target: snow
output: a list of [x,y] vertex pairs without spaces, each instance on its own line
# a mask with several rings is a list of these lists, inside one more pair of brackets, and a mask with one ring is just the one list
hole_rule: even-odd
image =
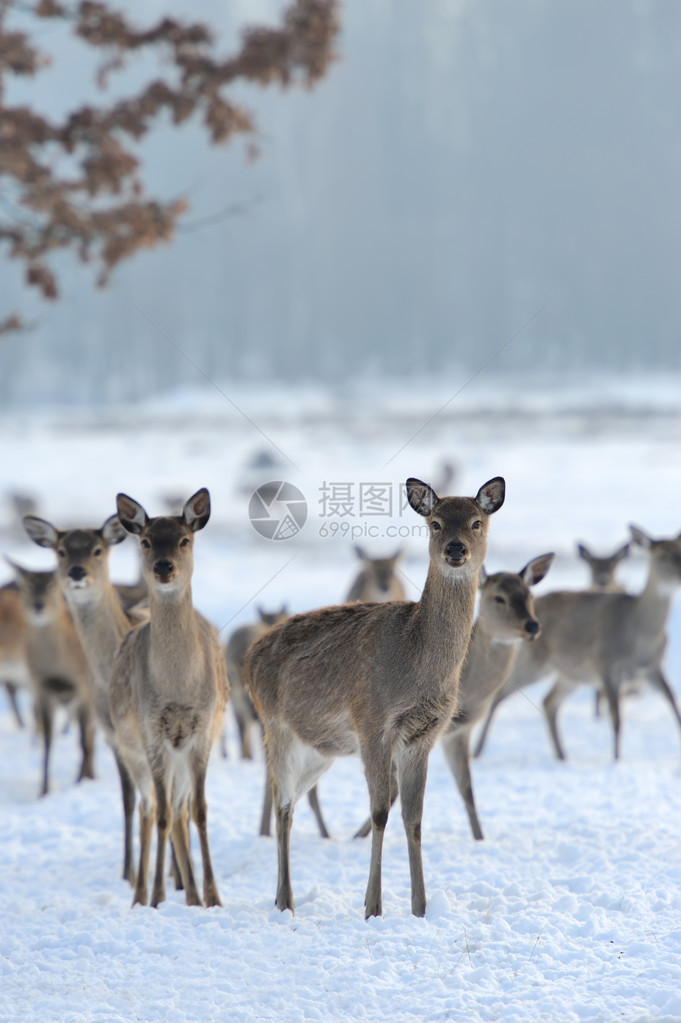
[[[485,842],[473,842],[463,806],[439,749],[432,754],[425,804],[422,840],[428,905],[425,920],[411,917],[406,843],[397,806],[388,823],[383,860],[384,917],[362,919],[370,843],[350,838],[367,813],[366,785],[357,759],[338,760],[319,785],[331,840],[321,840],[305,799],[297,805],[291,841],[296,915],[275,910],[276,854],[274,840],[257,837],[263,778],[262,756],[250,763],[237,760],[236,728],[229,717],[229,760],[215,751],[208,776],[209,832],[223,909],[190,909],[171,885],[160,909],[130,908],[131,890],[119,879],[122,854],[120,797],[113,759],[102,740],[97,747],[97,781],[73,785],[78,762],[75,728],[55,739],[52,794],[37,800],[40,753],[35,739],[17,730],[0,695],[0,800],[3,822],[0,862],[0,1020],[82,1021],[412,1021],[681,1021],[681,766],[678,731],[661,697],[648,691],[626,700],[621,762],[611,763],[609,723],[594,717],[590,692],[579,692],[561,711],[568,763],[554,762],[540,709],[541,685],[502,706],[484,755],[472,768]],[[353,538],[373,550],[392,550],[400,541],[388,529],[407,530],[406,584],[415,599],[425,574],[425,541],[409,511],[372,519],[350,516],[356,535],[320,536],[323,483],[388,481],[398,490],[407,474],[435,479],[442,458],[457,461],[456,492],[471,493],[494,474],[508,479],[507,503],[491,522],[488,567],[516,570],[541,552],[556,550],[556,563],[538,591],[586,584],[585,567],[574,555],[577,538],[604,552],[626,540],[629,521],[657,536],[677,534],[681,525],[678,449],[681,417],[669,384],[633,387],[609,387],[607,408],[591,392],[555,394],[524,404],[480,387],[407,443],[447,396],[393,391],[357,404],[349,394],[324,401],[324,394],[228,394],[286,454],[272,477],[294,482],[308,498],[310,518],[297,538],[276,543],[259,538],[247,520],[249,461],[268,444],[249,422],[212,394],[179,395],[147,407],[109,410],[105,416],[71,412],[0,420],[3,487],[35,494],[41,514],[58,524],[100,525],[111,512],[118,489],[133,495],[154,515],[164,511],[163,496],[186,498],[204,484],[212,491],[213,517],[196,541],[195,601],[225,631],[252,619],[256,603],[301,610],[341,599],[354,573]],[[48,568],[51,554],[21,540],[4,505],[0,513],[1,548],[24,564]],[[670,625],[669,676],[677,692],[681,674],[681,607],[676,603]],[[112,554],[113,577],[128,581],[136,575],[136,548],[128,541]],[[640,586],[645,564],[640,556],[623,566],[622,579]]]

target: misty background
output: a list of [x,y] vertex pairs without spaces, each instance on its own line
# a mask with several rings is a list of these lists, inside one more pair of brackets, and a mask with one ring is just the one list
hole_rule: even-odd
[[[225,387],[262,381],[348,383],[363,379],[437,378],[455,390],[490,359],[531,319],[529,326],[485,369],[485,375],[574,379],[679,371],[681,220],[678,196],[681,177],[681,6],[672,0],[427,0],[346,0],[337,47],[339,59],[315,90],[238,90],[258,121],[260,158],[249,163],[244,142],[212,149],[197,126],[161,127],[143,148],[149,194],[188,197],[191,208],[171,245],[143,253],[118,269],[107,291],[94,290],[92,272],[66,257],[60,261],[62,299],[48,305],[23,288],[19,265],[0,262],[2,312],[19,311],[34,328],[0,340],[0,402],[4,406],[132,400],[204,382],[201,373]],[[37,39],[56,65],[13,93],[56,116],[92,95],[91,57],[59,27],[44,23]],[[283,0],[185,3],[145,0],[127,6],[141,26],[170,11],[210,23],[229,54],[244,24],[279,21]],[[132,84],[154,68],[141,64],[129,73]],[[113,87],[125,92],[125,75]]]

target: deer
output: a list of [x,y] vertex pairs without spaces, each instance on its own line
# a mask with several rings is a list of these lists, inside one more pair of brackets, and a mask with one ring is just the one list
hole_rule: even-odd
[[82,756],[77,782],[95,777],[94,766],[93,687],[86,658],[69,614],[54,571],[31,571],[8,559],[15,572],[26,625],[25,644],[32,692],[43,740],[43,753],[41,797],[49,793],[49,769],[55,713],[60,707],[77,716]]
[[384,832],[393,800],[399,790],[410,865],[411,911],[416,917],[425,915],[426,897],[421,848],[421,823],[429,753],[455,711],[460,671],[469,642],[474,616],[478,576],[486,553],[489,519],[504,503],[505,481],[497,476],[482,486],[475,497],[441,497],[425,482],[410,477],[405,484],[410,507],[425,519],[429,535],[429,570],[421,598],[418,602],[351,603],[296,615],[272,630],[249,649],[246,659],[247,681],[263,726],[276,815],[278,859],[277,908],[295,911],[290,872],[290,833],[295,803],[341,755],[360,754],[369,788],[372,835],[369,876],[365,897],[365,918],[382,915],[381,867]]
[[510,678],[497,694],[490,708],[475,754],[481,753],[494,711],[501,702],[518,689],[550,676],[556,681],[542,702],[556,759],[565,760],[566,755],[557,724],[558,711],[564,700],[581,684],[591,684],[605,691],[612,725],[614,760],[620,759],[621,729],[620,695],[623,686],[635,679],[646,680],[666,699],[680,728],[681,717],[675,696],[666,678],[662,665],[667,642],[666,627],[673,595],[681,584],[681,536],[654,540],[639,527],[631,525],[632,540],[647,552],[650,572],[645,586],[639,594],[601,591],[559,591],[543,596],[536,601],[536,613],[542,623],[542,634],[536,643],[520,650]]
[[355,545],[354,549],[357,556],[362,563],[362,567],[356,576],[345,598],[345,602],[373,602],[404,601],[406,597],[403,585],[395,573],[397,564],[403,552],[399,548],[391,557],[373,558],[368,555],[360,545]]
[[230,697],[239,733],[242,759],[252,760],[253,754],[250,734],[254,725],[260,725],[243,677],[243,666],[246,653],[251,644],[265,634],[268,630],[288,617],[287,607],[283,604],[280,611],[268,612],[259,607],[258,612],[259,620],[251,624],[240,626],[232,632],[225,646],[225,657],[230,685]]
[[[594,555],[584,544],[578,542],[577,547],[578,556],[588,564],[591,574],[591,584],[589,588],[594,591],[625,592],[624,587],[615,579],[615,574],[620,562],[628,556],[630,549],[630,544],[628,543],[615,550],[611,555],[599,556]],[[606,695],[598,688],[595,692],[594,711],[596,717],[600,717],[602,705]]]
[[18,584],[13,581],[0,587],[0,679],[4,685],[15,721],[19,728],[23,729],[25,724],[16,694],[20,688],[30,688],[30,678],[27,660],[26,641],[26,633],[27,625]]
[[626,543],[609,555],[601,556],[594,555],[585,544],[577,543],[578,556],[585,561],[589,567],[591,574],[591,584],[590,589],[595,591],[624,592],[624,588],[616,581],[615,574],[620,563],[630,554],[630,544]]
[[115,514],[106,519],[101,528],[82,528],[60,530],[47,520],[33,516],[24,516],[23,523],[26,533],[39,546],[53,550],[57,559],[57,578],[67,603],[91,671],[94,687],[94,705],[95,719],[113,753],[120,780],[124,826],[123,878],[133,887],[136,882],[133,849],[133,818],[136,798],[134,782],[118,751],[109,702],[110,675],[115,656],[122,641],[137,621],[124,612],[118,593],[110,579],[109,558],[111,549],[129,536]]
[[213,627],[194,609],[191,589],[194,537],[210,520],[210,495],[204,487],[186,501],[180,514],[150,518],[141,504],[124,493],[117,494],[117,516],[124,529],[138,538],[142,560],[142,572],[148,588],[149,620],[127,633],[116,656],[111,674],[110,705],[118,746],[140,793],[141,835],[139,862],[133,904],[146,905],[151,836],[155,819],[157,837],[156,864],[150,904],[155,908],[165,900],[164,860],[168,839],[171,834],[188,905],[202,905],[194,875],[188,844],[188,806],[199,835],[203,866],[203,901],[207,907],[222,905],[213,870],[208,836],[205,781],[210,751],[221,733],[229,686],[224,659]]

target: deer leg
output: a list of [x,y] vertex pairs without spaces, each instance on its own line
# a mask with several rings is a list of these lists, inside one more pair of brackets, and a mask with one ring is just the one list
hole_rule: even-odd
[[171,836],[170,845],[170,868],[169,875],[172,877],[176,890],[179,891],[184,889],[184,884],[182,875],[178,861],[174,843]]
[[559,677],[544,699],[543,703],[552,742],[557,759],[565,761],[566,757],[558,730],[557,721],[558,710],[564,700],[574,688],[573,684]]
[[205,795],[205,780],[207,765],[208,751],[204,756],[196,759],[194,770],[194,788],[191,801],[192,813],[199,837],[203,868],[204,901],[206,906],[221,906],[222,904],[213,870],[208,837],[207,822],[207,807]]
[[53,729],[53,717],[51,705],[45,697],[42,697],[39,702],[39,709],[40,721],[43,739],[43,765],[42,782],[40,795],[45,796],[49,790],[49,761],[51,748]]
[[[392,808],[397,798],[398,790],[396,770],[393,763],[391,770],[390,793],[390,808]],[[372,829],[372,821],[370,815],[358,830],[353,834],[353,839],[368,837]]]
[[260,836],[269,837],[271,833],[272,795],[272,781],[267,760],[265,766],[265,781],[263,797],[263,805],[261,815],[260,831],[259,832]]
[[391,789],[390,779],[391,775],[390,752],[385,756],[381,756],[379,760],[370,763],[365,759],[365,771],[369,788],[371,821],[372,821],[372,841],[369,877],[365,897],[365,918],[382,915],[382,887],[381,880],[383,839],[391,805],[390,799]]
[[133,901],[133,905],[147,905],[148,881],[149,863],[154,820],[154,811],[153,802],[150,803],[143,797],[140,801],[139,813],[140,819],[140,844],[139,865]]
[[411,748],[404,751],[398,762],[398,782],[401,800],[403,822],[407,839],[411,880],[411,903],[413,915],[420,917],[425,916],[426,900],[422,861],[421,834],[424,796],[428,762],[428,750]]
[[85,705],[78,708],[78,718],[81,747],[83,756],[80,771],[77,779],[78,783],[84,779],[95,779],[94,764],[94,727],[90,710]]
[[496,693],[494,698],[491,702],[484,723],[477,739],[473,754],[474,759],[480,757],[484,748],[495,712],[500,703],[505,699],[507,694],[501,690]]
[[613,733],[613,756],[614,760],[619,760],[620,756],[620,744],[621,718],[619,700],[619,690],[615,681],[611,677],[606,677],[604,686],[612,723]]
[[308,801],[316,820],[321,838],[329,838],[330,836],[325,824],[320,805],[317,785],[314,785],[308,792]]
[[124,849],[123,878],[134,887],[136,882],[133,853],[133,842],[132,837],[134,812],[136,796],[134,782],[127,768],[116,751],[114,750],[114,756],[120,779],[124,817]]
[[674,693],[669,684],[664,673],[661,668],[657,668],[649,673],[649,680],[652,686],[658,690],[665,698],[668,702],[679,726],[681,727],[681,714]]
[[442,745],[446,760],[454,777],[457,787],[466,807],[473,836],[477,840],[482,840],[484,837],[478,817],[475,804],[470,771],[470,730],[462,733],[445,735],[442,740]]
[[153,778],[156,797],[156,819],[157,841],[155,874],[152,892],[151,905],[155,908],[165,900],[165,864],[166,848],[171,827],[172,815],[172,809],[169,803],[165,787],[165,773],[162,764],[157,761],[152,768]]
[[18,704],[17,695],[17,691],[18,687],[13,683],[8,681],[4,683],[11,709],[17,725],[21,729],[25,729],[25,723]]
[[202,906],[189,853],[188,840],[188,811],[186,802],[175,809],[171,831],[172,835],[172,843],[185,892],[186,905]]
[[277,890],[275,903],[280,910],[290,909],[294,913],[294,902],[291,884],[290,869],[290,836],[293,814],[293,801],[282,806],[276,789],[274,795],[278,853],[278,871]]

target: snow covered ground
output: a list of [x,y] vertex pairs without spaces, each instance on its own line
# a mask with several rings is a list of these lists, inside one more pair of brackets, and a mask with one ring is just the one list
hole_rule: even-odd
[[[366,788],[358,761],[340,760],[319,784],[332,839],[320,839],[305,800],[297,807],[291,847],[296,916],[275,910],[276,853],[273,840],[256,837],[263,779],[263,761],[241,762],[230,717],[228,761],[215,753],[208,779],[209,827],[223,909],[189,909],[171,886],[160,910],[130,908],[131,892],[120,879],[121,831],[118,783],[110,754],[101,740],[97,752],[98,781],[73,786],[78,760],[74,731],[55,742],[52,795],[38,801],[39,749],[26,733],[18,733],[0,695],[0,1020],[85,1021],[342,1020],[659,1021],[681,1021],[681,762],[678,730],[661,698],[649,692],[628,700],[624,713],[622,761],[611,763],[609,724],[593,717],[591,694],[583,691],[565,705],[562,720],[569,762],[553,761],[540,708],[542,686],[504,704],[483,759],[474,763],[474,784],[486,841],[472,841],[465,813],[439,749],[432,755],[422,830],[428,909],[423,921],[411,917],[406,844],[397,807],[388,824],[384,855],[384,917],[364,922],[362,906],[370,845],[350,837],[367,812]],[[574,557],[576,539],[604,551],[625,541],[630,521],[659,537],[681,530],[679,380],[562,391],[471,388],[422,428],[460,385],[336,394],[225,391],[249,419],[217,393],[190,394],[105,414],[19,413],[0,419],[0,495],[14,489],[35,496],[40,513],[58,524],[99,525],[113,511],[116,491],[131,493],[154,515],[206,484],[213,495],[213,518],[196,542],[195,597],[198,606],[226,631],[253,618],[256,604],[302,610],[341,599],[354,574],[353,540],[374,552],[408,546],[403,568],[410,596],[416,598],[426,572],[425,541],[414,513],[400,510],[400,485],[408,474],[436,480],[446,458],[457,465],[453,492],[472,493],[492,475],[507,477],[507,503],[491,522],[488,567],[517,570],[535,555],[555,549],[557,561],[539,591],[586,584],[586,567]],[[308,520],[299,535],[283,542],[262,539],[247,520],[250,488],[269,479],[286,479],[300,488],[308,502]],[[8,501],[0,507],[0,548],[33,568],[51,566],[50,555],[19,537]],[[669,674],[677,693],[681,687],[681,606],[677,601],[670,626]],[[123,581],[136,575],[136,551],[129,540],[113,553],[113,575]],[[639,587],[646,567],[640,556],[624,566],[622,579]],[[379,514],[367,515],[370,486],[383,487]],[[266,452],[278,459],[268,468],[248,468]],[[334,514],[331,501],[343,498],[347,515]]]

